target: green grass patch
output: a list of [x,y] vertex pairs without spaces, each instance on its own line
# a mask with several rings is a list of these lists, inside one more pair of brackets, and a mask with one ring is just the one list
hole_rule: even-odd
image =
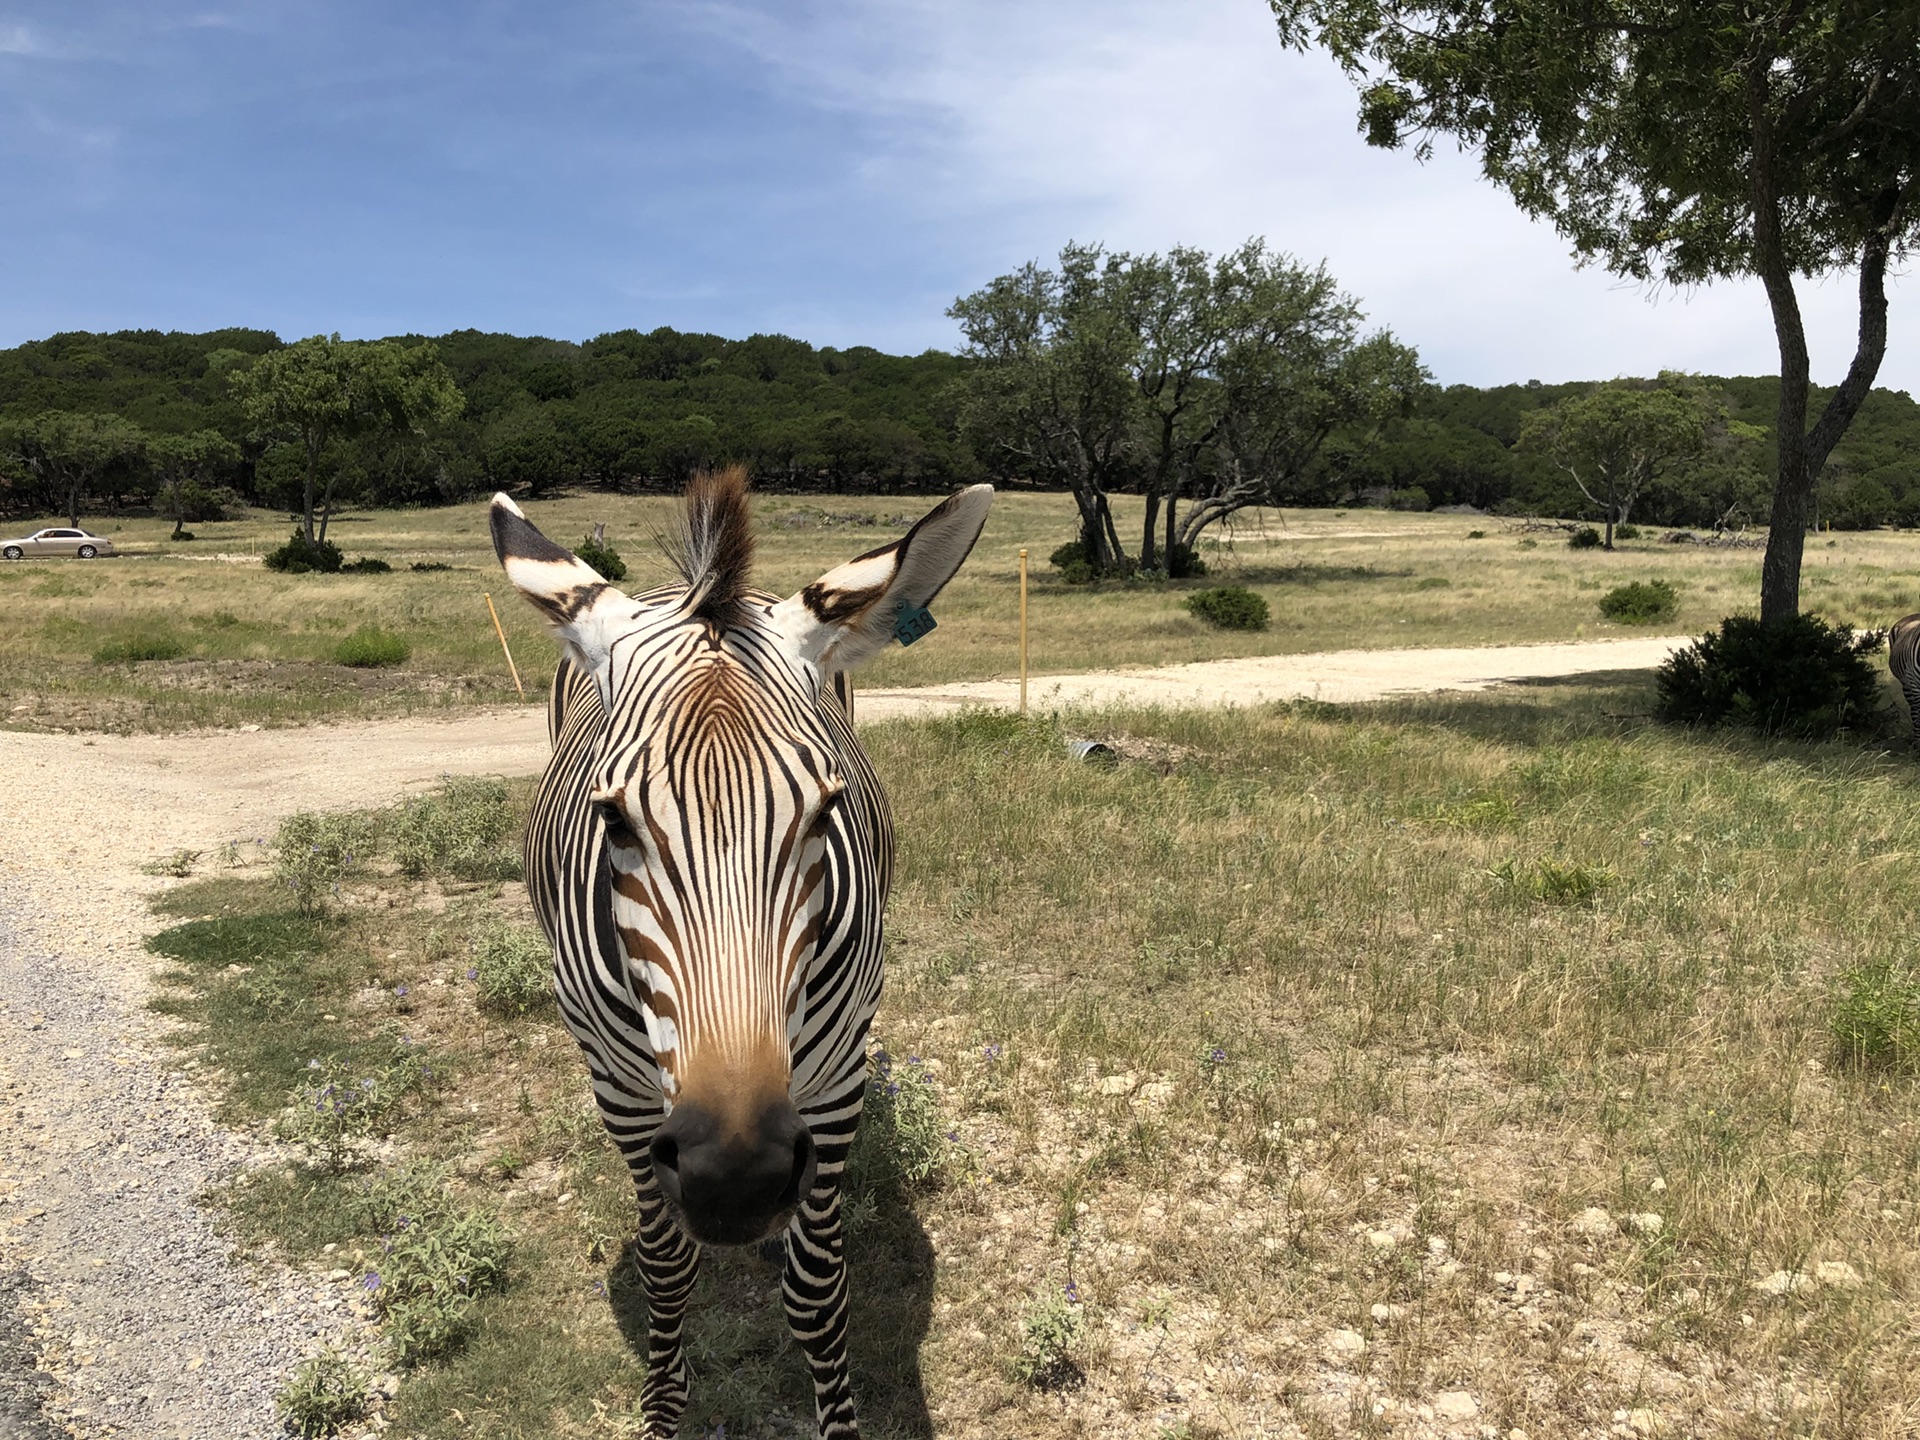
[[353,668],[378,668],[402,664],[411,657],[411,647],[401,636],[374,625],[362,625],[336,645],[333,654],[336,663]]
[[187,647],[178,637],[163,631],[149,631],[128,635],[103,643],[93,651],[93,660],[100,665],[177,660],[187,653]]

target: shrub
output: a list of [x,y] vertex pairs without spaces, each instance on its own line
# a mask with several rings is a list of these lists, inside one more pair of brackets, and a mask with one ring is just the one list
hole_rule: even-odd
[[1199,578],[1209,573],[1209,565],[1191,547],[1176,545],[1168,552],[1167,565],[1168,577],[1174,579]]
[[473,881],[517,879],[523,871],[517,844],[518,823],[504,782],[483,778],[448,777],[435,792],[402,802],[395,810],[388,833],[388,850],[404,874],[414,878],[442,874]]
[[1515,893],[1547,904],[1570,905],[1591,904],[1602,892],[1618,884],[1618,876],[1607,867],[1563,862],[1548,858],[1523,865],[1510,859],[1488,872],[1494,879]]
[[392,572],[392,566],[386,561],[373,557],[362,556],[340,567],[342,573],[386,574]]
[[1870,720],[1879,705],[1879,673],[1868,658],[1885,640],[1881,631],[1855,633],[1850,627],[1830,625],[1815,615],[1804,614],[1771,625],[1749,616],[1727,617],[1719,628],[1672,655],[1658,670],[1655,717],[1667,723],[1693,725],[1738,724],[1764,733],[1819,738]]
[[410,657],[410,647],[404,639],[375,625],[362,625],[335,646],[334,659],[341,665],[359,668],[376,668],[403,663]]
[[335,1435],[347,1425],[366,1416],[371,1378],[343,1355],[331,1347],[303,1362],[277,1394],[276,1403],[284,1429],[290,1434],[309,1440]]
[[360,1142],[375,1136],[407,1095],[418,1088],[431,1072],[418,1048],[403,1040],[397,1042],[389,1060],[375,1067],[350,1067],[337,1060],[312,1060],[275,1127],[280,1137],[304,1150],[311,1162],[337,1172],[347,1169],[357,1156]]
[[452,569],[452,565],[446,562],[433,561],[413,562],[409,567],[410,571],[418,573],[446,572]]
[[1468,532],[1466,538],[1475,539],[1486,538],[1487,532],[1479,529],[1475,529]]
[[1908,966],[1884,958],[1847,971],[1840,977],[1828,1024],[1841,1062],[1855,1067],[1910,1070],[1920,1061],[1920,977]]
[[181,530],[170,534],[166,537],[169,542],[193,542],[196,538],[194,532]]
[[621,556],[612,546],[596,541],[589,535],[574,551],[575,556],[593,568],[604,580],[616,582],[626,579],[628,573],[627,568]]
[[1569,548],[1578,550],[1601,547],[1602,542],[1600,532],[1592,526],[1585,526],[1577,529],[1571,533],[1567,542]]
[[1598,602],[1602,614],[1621,623],[1640,625],[1650,624],[1671,619],[1677,610],[1678,596],[1672,584],[1662,578],[1647,582],[1633,582],[1610,590]]
[[1057,547],[1049,556],[1049,564],[1061,572],[1061,577],[1065,583],[1074,585],[1091,583],[1097,576],[1083,544],[1076,540]]
[[847,1183],[853,1194],[907,1196],[936,1186],[954,1159],[955,1140],[942,1115],[937,1092],[919,1056],[910,1056],[904,1065],[897,1065],[886,1051],[877,1049],[869,1059],[870,1071],[860,1127],[847,1162]]
[[1079,1379],[1081,1373],[1070,1354],[1081,1335],[1082,1317],[1071,1281],[1065,1291],[1051,1292],[1030,1304],[1022,1318],[1022,1341],[1011,1367],[1015,1380],[1039,1390],[1065,1389]]
[[296,908],[305,916],[322,913],[329,895],[338,890],[338,882],[353,871],[370,851],[373,841],[372,826],[362,814],[299,812],[282,820],[274,839],[275,878],[290,891]]
[[1393,490],[1387,496],[1387,507],[1394,510],[1423,512],[1432,509],[1432,503],[1428,493],[1423,487],[1416,485]]
[[371,1201],[375,1229],[383,1232],[383,1251],[360,1281],[384,1320],[396,1361],[405,1366],[448,1356],[461,1347],[472,1331],[475,1298],[504,1288],[512,1252],[511,1238],[498,1219],[485,1208],[462,1206],[434,1175],[418,1170],[403,1172],[375,1187]]
[[1524,549],[1532,549],[1537,547],[1537,541],[1531,537],[1526,537],[1517,542],[1517,548]]
[[300,574],[313,572],[336,573],[342,568],[343,559],[341,551],[331,541],[307,539],[303,532],[296,529],[286,543],[264,555],[264,564],[268,569],[283,573]]
[[1639,527],[1629,523],[1623,523],[1616,526],[1614,532],[1616,540],[1634,540],[1640,538],[1641,534]]
[[526,1015],[551,997],[552,951],[542,933],[530,927],[493,920],[477,930],[472,940],[474,961],[472,975],[478,988],[480,1008],[504,1015]]
[[120,663],[136,663],[177,659],[186,653],[185,647],[176,637],[164,632],[146,632],[125,637],[102,645],[93,652],[94,662],[103,664]]
[[165,855],[145,863],[139,867],[142,874],[175,878],[185,878],[191,875],[195,864],[205,852],[196,849],[179,848]]
[[1269,622],[1269,608],[1264,598],[1243,586],[1222,586],[1194,593],[1186,600],[1186,607],[1195,617],[1216,628],[1229,630],[1254,631],[1267,629]]

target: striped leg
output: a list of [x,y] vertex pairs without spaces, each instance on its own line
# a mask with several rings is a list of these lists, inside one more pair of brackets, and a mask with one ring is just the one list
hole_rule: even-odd
[[791,1334],[804,1352],[814,1382],[817,1420],[821,1440],[857,1440],[858,1430],[850,1381],[847,1347],[848,1290],[840,1212],[839,1176],[835,1174],[826,1185],[816,1185],[790,1223],[786,1237],[786,1263],[782,1289]]
[[701,1251],[675,1224],[650,1172],[636,1185],[640,1220],[635,1252],[648,1305],[648,1340],[647,1373],[642,1404],[646,1440],[673,1440],[688,1401],[688,1376],[682,1346],[685,1312],[697,1279]]

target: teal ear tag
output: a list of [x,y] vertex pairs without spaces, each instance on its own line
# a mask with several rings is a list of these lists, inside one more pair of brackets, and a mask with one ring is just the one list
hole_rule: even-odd
[[925,606],[902,607],[896,618],[894,637],[903,647],[911,645],[935,629],[937,622]]

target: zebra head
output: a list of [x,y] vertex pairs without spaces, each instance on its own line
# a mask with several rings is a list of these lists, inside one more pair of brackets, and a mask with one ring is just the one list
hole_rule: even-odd
[[603,716],[577,796],[586,843],[602,846],[625,987],[642,1020],[666,1117],[650,1140],[653,1175],[690,1235],[707,1243],[748,1244],[776,1231],[817,1181],[838,1170],[858,1112],[867,1027],[879,996],[880,922],[890,870],[891,835],[883,797],[849,724],[842,678],[892,640],[898,618],[928,604],[961,565],[978,537],[992,499],[991,486],[971,486],[936,507],[897,541],[848,561],[786,599],[748,588],[753,544],[743,471],[695,477],[675,555],[680,582],[629,597],[540,533],[504,494],[493,498],[493,541],[510,581],[551,621],[577,668],[592,678]]

